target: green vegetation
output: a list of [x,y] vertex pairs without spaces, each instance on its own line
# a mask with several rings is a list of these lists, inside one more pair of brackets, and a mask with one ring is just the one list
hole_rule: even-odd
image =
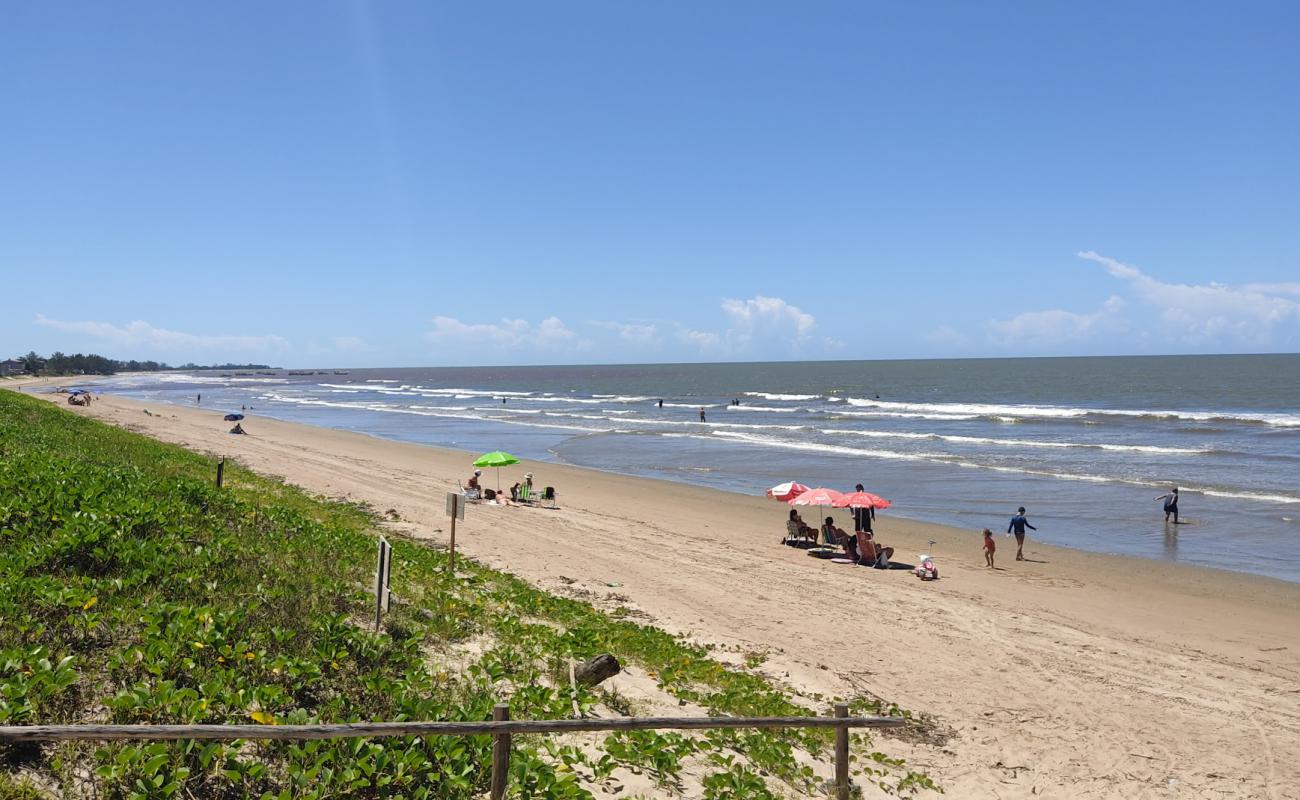
[[[228,464],[224,491],[212,487],[212,463],[200,455],[73,415],[37,399],[0,391],[0,723],[297,723],[372,720],[482,720],[506,696],[514,718],[560,718],[596,707],[608,693],[553,680],[574,659],[606,651],[653,674],[663,692],[723,715],[789,715],[811,713],[754,673],[723,667],[704,649],[655,628],[605,615],[585,603],[549,595],[511,576],[465,561],[459,576],[445,574],[445,555],[416,541],[394,540],[394,590],[402,597],[379,636],[366,628],[377,521],[365,509],[312,496]],[[91,796],[102,798],[469,798],[486,791],[490,756],[489,737],[411,737],[289,743],[88,743],[0,748],[0,797]],[[645,774],[671,795],[689,762],[701,777],[705,797],[719,800],[819,793],[816,774],[795,758],[796,749],[825,756],[832,738],[828,731],[712,731],[694,735],[648,732],[582,740],[516,736],[511,768],[512,798],[592,798],[591,788],[620,769]],[[871,748],[865,735],[856,735],[856,778],[904,795],[933,787],[929,780]]]
[[56,351],[46,359],[32,351],[17,359],[24,363],[24,373],[54,376],[93,375],[110,375],[123,371],[133,371],[196,370],[200,369],[223,370],[243,369],[256,370],[267,370],[273,368],[260,364],[228,364],[201,366],[191,362],[177,367],[172,367],[165,363],[149,360],[119,360],[95,354],[66,354]]
[[24,363],[24,371],[29,374],[58,375],[110,375],[120,371],[154,371],[168,368],[166,364],[153,361],[122,361],[95,354],[65,354],[57,351],[47,358],[43,358],[33,351],[19,358]]

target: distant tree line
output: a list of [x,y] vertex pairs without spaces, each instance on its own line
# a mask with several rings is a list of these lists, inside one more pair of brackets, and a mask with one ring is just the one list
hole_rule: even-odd
[[267,365],[253,364],[225,364],[206,367],[191,363],[174,368],[163,362],[148,360],[118,360],[95,354],[65,354],[57,351],[48,357],[42,357],[33,351],[19,358],[23,363],[25,373],[36,375],[111,375],[118,372],[211,369],[273,369]]

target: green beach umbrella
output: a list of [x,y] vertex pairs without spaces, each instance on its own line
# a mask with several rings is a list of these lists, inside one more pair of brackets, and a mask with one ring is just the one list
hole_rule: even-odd
[[519,459],[508,453],[501,451],[492,451],[481,456],[472,463],[476,467],[492,467],[497,469],[498,485],[498,492],[500,489],[499,468],[519,463]]

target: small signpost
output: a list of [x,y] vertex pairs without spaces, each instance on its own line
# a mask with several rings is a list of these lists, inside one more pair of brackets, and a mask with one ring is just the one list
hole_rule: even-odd
[[455,565],[455,545],[456,523],[458,519],[463,520],[465,515],[465,509],[466,501],[464,496],[458,493],[448,492],[446,496],[446,508],[447,514],[450,518],[450,543],[448,569],[454,577]]
[[377,633],[381,628],[382,614],[389,610],[390,602],[391,546],[382,535],[379,539],[378,560],[375,587],[376,604],[375,619],[375,628]]

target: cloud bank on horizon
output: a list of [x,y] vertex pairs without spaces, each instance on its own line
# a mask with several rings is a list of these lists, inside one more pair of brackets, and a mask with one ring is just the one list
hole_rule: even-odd
[[[948,324],[915,336],[942,356],[998,356],[1078,354],[1116,350],[1115,342],[1127,342],[1127,353],[1285,351],[1300,345],[1300,283],[1182,284],[1161,280],[1131,265],[1090,250],[1076,254],[1117,282],[1114,293],[1094,308],[1027,310],[1009,317],[990,320],[980,329],[966,331]],[[429,319],[421,336],[428,365],[454,365],[729,360],[768,360],[906,356],[875,352],[852,330],[826,335],[814,315],[780,297],[755,295],[745,299],[723,298],[715,326],[695,327],[672,319],[566,321],[552,314],[535,321],[507,316],[496,320],[465,320],[441,313]],[[297,361],[340,359],[385,364],[381,343],[344,332],[318,340],[298,340],[287,334],[194,333],[162,328],[141,319],[123,323],[87,320],[68,321],[36,314],[35,325],[60,333],[65,350],[102,349],[115,356],[180,360],[214,360],[255,357]]]
[[[991,343],[1014,351],[1035,346],[1043,350],[1066,345],[1085,347],[1124,337],[1169,352],[1205,351],[1282,350],[1300,345],[1300,300],[1300,283],[1184,284],[1162,281],[1132,266],[1090,250],[1077,253],[1077,257],[1101,266],[1108,275],[1122,284],[1098,308],[1081,310],[1053,309],[1026,311],[1009,318],[991,320],[986,330]],[[954,343],[954,331],[934,332]]]

